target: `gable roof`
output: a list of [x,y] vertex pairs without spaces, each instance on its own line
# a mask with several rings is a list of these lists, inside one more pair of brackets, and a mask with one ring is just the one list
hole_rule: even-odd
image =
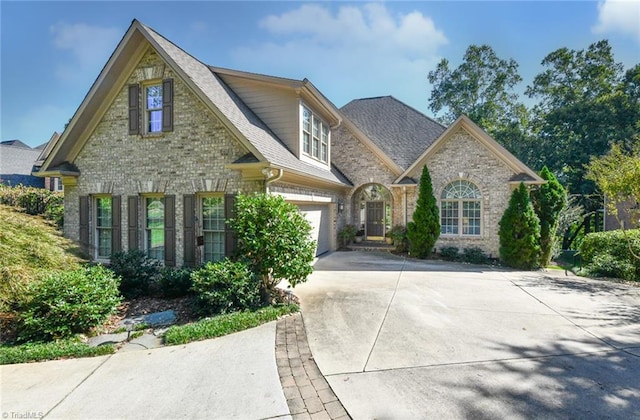
[[340,110],[349,120],[403,171],[407,169],[424,150],[432,144],[445,131],[446,127],[422,113],[391,96],[385,96],[353,100],[344,106]]
[[34,166],[41,152],[40,150],[32,148],[17,140],[16,141],[4,142],[0,143],[0,172],[5,175],[25,175],[30,176]]
[[505,148],[492,138],[469,118],[465,115],[462,115],[453,123],[431,144],[428,147],[394,182],[397,184],[401,182],[412,173],[415,169],[423,166],[429,157],[435,153],[456,132],[460,129],[464,129],[488,149],[507,166],[513,171],[514,175],[508,182],[515,183],[524,182],[530,184],[542,184],[546,182],[537,174],[513,155]]
[[0,142],[0,145],[5,146],[14,147],[25,148],[29,148],[30,150],[30,146],[27,145],[21,141],[19,140],[15,139],[13,140],[8,140]]
[[110,103],[109,97],[114,95],[113,91],[124,85],[126,79],[149,43],[170,67],[195,94],[206,105],[214,112],[226,127],[259,161],[271,166],[287,169],[303,176],[308,175],[332,184],[347,186],[344,179],[334,168],[327,170],[300,161],[214,71],[152,29],[135,19],[96,80],[63,134],[43,164],[42,171],[52,170],[66,161],[73,161],[88,138],[87,132],[92,130],[106,110],[101,104],[106,102]]

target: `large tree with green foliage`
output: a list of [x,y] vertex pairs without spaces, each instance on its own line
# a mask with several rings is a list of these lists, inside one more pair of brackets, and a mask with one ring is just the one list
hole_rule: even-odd
[[414,257],[421,258],[425,258],[431,254],[435,244],[440,234],[439,210],[434,196],[432,183],[429,171],[426,165],[423,168],[420,180],[419,191],[416,208],[413,215],[413,220],[407,224],[407,239],[409,243],[409,254]]
[[499,224],[500,251],[500,258],[508,266],[521,269],[531,269],[538,266],[540,254],[540,223],[530,199],[528,191],[524,184],[520,183],[519,187],[513,191],[508,207],[503,215]]
[[[586,178],[594,181],[602,192],[607,198],[606,202],[609,212],[622,220],[627,219],[640,220],[640,212],[634,204],[640,204],[640,146],[636,146],[634,151],[627,153],[619,144],[614,144],[607,155],[592,159],[587,168]],[[619,215],[619,210],[623,211],[627,214]]]
[[265,194],[239,195],[236,202],[236,216],[229,221],[230,225],[236,232],[238,240],[237,255],[248,263],[253,272],[261,277],[264,290],[269,291],[281,280],[288,280],[293,287],[306,280],[313,270],[311,263],[315,255],[315,244],[310,235],[312,229],[310,224],[298,210],[296,206],[287,202],[280,196]]
[[544,267],[548,266],[551,260],[552,253],[558,238],[557,233],[560,215],[567,202],[566,191],[549,169],[545,165],[539,175],[547,182],[532,192],[532,200],[536,213],[540,220],[540,242],[541,248],[540,265]]
[[528,115],[526,107],[519,102],[515,87],[523,80],[518,72],[518,64],[512,59],[507,60],[499,58],[493,49],[487,45],[470,45],[465,52],[462,64],[455,69],[450,69],[448,59],[442,59],[435,70],[428,73],[428,80],[433,85],[429,101],[429,108],[436,113],[445,110],[442,121],[448,125],[462,114],[465,114],[494,138],[517,155],[525,154],[528,141],[526,134]]

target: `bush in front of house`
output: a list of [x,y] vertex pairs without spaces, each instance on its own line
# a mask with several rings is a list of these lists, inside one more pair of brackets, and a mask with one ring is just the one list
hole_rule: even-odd
[[192,289],[196,297],[196,305],[201,312],[207,314],[219,314],[258,308],[261,302],[261,296],[260,279],[254,274],[245,262],[236,262],[226,259],[215,263],[209,262],[191,274],[193,284]]
[[193,270],[186,268],[181,268],[164,267],[160,271],[156,281],[157,292],[163,297],[168,298],[173,298],[182,297],[188,295],[192,286],[192,282],[191,275]]
[[149,295],[150,289],[159,273],[161,266],[159,262],[153,259],[149,258],[145,252],[141,250],[130,250],[116,253],[111,256],[110,263],[110,268],[115,274],[121,278],[120,291],[124,297],[129,299]]
[[425,258],[433,252],[434,246],[440,234],[440,227],[439,212],[436,200],[433,194],[433,188],[431,178],[426,164],[423,168],[419,186],[419,191],[415,210],[412,221],[407,224],[407,238],[409,246],[409,255],[416,258]]
[[566,191],[551,171],[545,165],[540,174],[541,178],[547,181],[532,192],[531,196],[535,211],[540,220],[540,243],[541,247],[540,262],[540,266],[546,267],[550,264],[553,250],[555,249],[558,238],[557,234],[560,216],[561,212],[567,205]]
[[445,247],[441,248],[440,254],[442,258],[448,261],[458,261],[460,257],[458,248],[453,246],[449,246],[451,247]]
[[228,222],[235,231],[238,238],[237,253],[261,281],[263,303],[268,303],[275,286],[282,280],[287,280],[292,287],[307,280],[308,276],[313,272],[312,262],[315,256],[316,243],[311,238],[312,227],[309,222],[296,206],[287,202],[281,196],[266,194],[255,194],[251,195],[238,195],[236,202],[236,215]]
[[508,266],[520,269],[531,269],[538,266],[541,251],[540,244],[540,224],[524,183],[520,183],[519,187],[513,191],[509,204],[502,217],[499,224],[500,252],[500,258]]
[[624,230],[591,233],[586,235],[580,246],[580,254],[587,274],[598,277],[611,277],[635,281],[640,281],[640,258],[636,257],[640,255],[640,229]]
[[469,248],[465,248],[460,259],[464,262],[472,264],[489,264],[489,258],[481,248],[477,247],[471,247]]
[[21,309],[18,337],[18,341],[43,341],[68,337],[78,333],[84,333],[97,326],[101,325],[117,308],[121,301],[120,293],[118,289],[119,279],[112,271],[100,265],[75,270],[52,274],[39,281],[30,284],[28,293],[30,298]]

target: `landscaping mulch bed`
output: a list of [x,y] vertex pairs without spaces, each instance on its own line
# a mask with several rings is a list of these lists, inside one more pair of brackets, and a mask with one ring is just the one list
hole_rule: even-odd
[[192,302],[192,297],[171,298],[143,297],[126,300],[119,307],[117,313],[111,316],[105,325],[100,328],[99,333],[109,333],[119,328],[118,323],[126,318],[132,317],[170,310],[174,311],[177,317],[176,324],[180,325],[196,321],[200,318],[194,310]]

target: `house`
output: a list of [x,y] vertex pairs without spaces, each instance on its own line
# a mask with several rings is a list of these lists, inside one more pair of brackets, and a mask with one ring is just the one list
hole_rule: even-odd
[[[49,154],[59,139],[61,134],[54,132],[48,142],[45,143],[37,147],[41,152],[35,162],[34,167],[34,172],[38,172]],[[44,188],[50,191],[63,191],[63,187],[62,180],[58,177],[44,177]]]
[[443,234],[437,245],[478,246],[495,256],[498,250],[497,223],[507,205],[512,188],[520,181],[535,185],[544,182],[464,116],[447,128],[391,97],[356,100],[339,110],[307,79],[295,80],[207,66],[147,26],[134,20],[61,136],[43,162],[39,175],[61,177],[65,195],[65,236],[75,240],[98,261],[108,261],[111,253],[128,249],[142,249],[167,265],[192,266],[229,255],[234,250],[234,237],[225,222],[232,214],[237,193],[265,192],[280,195],[297,206],[311,222],[318,255],[337,248],[337,230],[349,223],[361,225],[369,240],[381,240],[390,226],[411,220],[421,167],[428,164],[443,213]]
[[44,187],[44,179],[31,175],[36,162],[42,150],[32,148],[19,140],[9,140],[0,142],[0,184],[11,186],[16,186],[21,185],[42,188]]

